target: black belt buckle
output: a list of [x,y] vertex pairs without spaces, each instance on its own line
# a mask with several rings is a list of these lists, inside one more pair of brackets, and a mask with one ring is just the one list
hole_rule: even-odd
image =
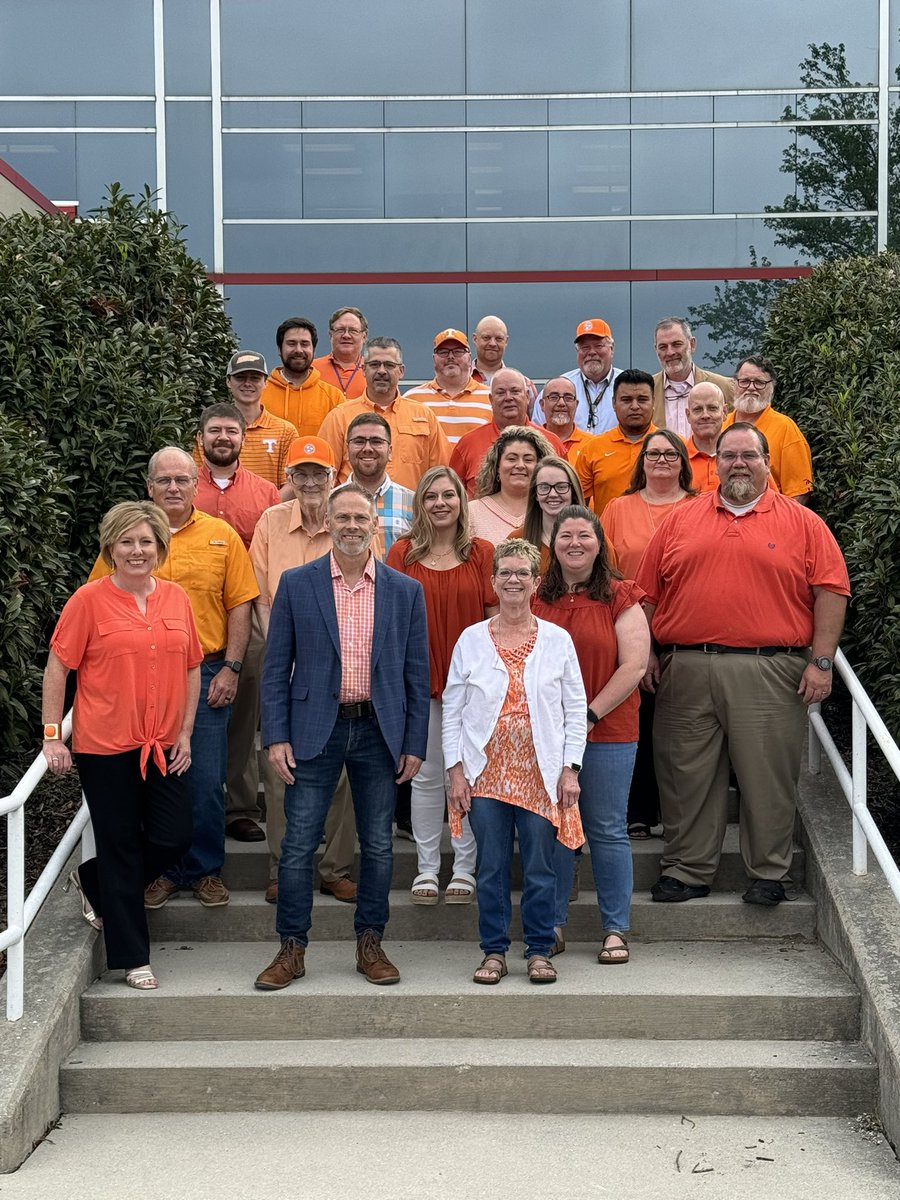
[[342,719],[353,719],[373,716],[374,710],[371,700],[365,700],[353,703],[339,704],[339,717]]

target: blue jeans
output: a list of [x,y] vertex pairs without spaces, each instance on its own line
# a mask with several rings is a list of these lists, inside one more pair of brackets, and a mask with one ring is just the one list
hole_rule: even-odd
[[477,848],[476,886],[477,890],[480,943],[484,954],[505,954],[510,946],[509,929],[512,913],[511,888],[511,870],[514,836],[518,832],[523,878],[521,910],[526,956],[546,955],[554,941],[553,923],[556,882],[554,863],[555,827],[545,818],[520,807],[492,798],[473,796],[469,817]]
[[[581,789],[579,807],[584,831],[589,848],[603,931],[625,932],[630,928],[630,902],[633,889],[633,867],[632,852],[627,830],[628,797],[636,753],[636,743],[595,743],[587,742],[579,781]],[[562,928],[566,923],[569,897],[573,882],[575,853],[558,843],[555,848],[556,890],[555,924]]]
[[213,678],[223,667],[222,661],[201,664],[201,686],[191,745],[191,765],[185,776],[190,790],[193,821],[193,836],[190,849],[177,868],[168,871],[165,876],[186,889],[205,876],[221,876],[225,852],[225,785],[227,773],[228,735],[231,706],[212,708],[207,702],[209,686]]
[[360,851],[360,862],[354,927],[357,939],[369,930],[382,938],[389,915],[389,896],[393,867],[392,826],[396,796],[396,766],[374,716],[337,720],[323,751],[313,759],[298,761],[293,771],[295,783],[286,787],[284,800],[286,827],[278,868],[278,893],[276,929],[282,941],[292,937],[305,947],[312,922],[314,857],[323,836],[325,821],[342,768],[346,765],[353,801]]

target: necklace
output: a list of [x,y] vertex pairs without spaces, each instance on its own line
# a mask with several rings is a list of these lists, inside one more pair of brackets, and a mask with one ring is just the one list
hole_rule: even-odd
[[456,547],[451,547],[450,549],[439,554],[432,551],[430,561],[428,565],[433,566],[437,565],[438,561],[456,553]]

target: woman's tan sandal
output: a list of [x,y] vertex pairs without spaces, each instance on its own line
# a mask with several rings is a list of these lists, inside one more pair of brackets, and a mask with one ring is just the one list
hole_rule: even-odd
[[[621,965],[629,962],[630,956],[627,940],[622,933],[612,932],[604,937],[603,945],[597,956],[600,965]],[[616,938],[620,944],[609,945],[611,938]]]
[[498,954],[490,954],[485,957],[473,976],[473,981],[479,984],[494,985],[499,983],[508,973],[505,957]]
[[474,876],[466,872],[454,870],[452,878],[445,891],[444,898],[446,904],[469,904],[475,900],[476,882]]
[[130,969],[126,974],[125,979],[126,984],[131,987],[140,990],[154,990],[158,988],[158,981],[149,966]]
[[542,984],[553,983],[557,981],[557,972],[547,957],[540,955],[533,955],[527,959],[527,971],[529,982],[536,984]]
[[411,888],[411,899],[413,904],[431,906],[439,903],[439,888],[437,875],[431,872],[422,872],[414,878]]

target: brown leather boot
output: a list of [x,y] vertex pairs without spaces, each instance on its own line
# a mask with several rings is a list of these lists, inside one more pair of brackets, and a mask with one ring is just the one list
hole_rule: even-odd
[[400,981],[400,971],[390,962],[382,948],[380,938],[371,930],[366,932],[357,940],[357,971],[365,975],[369,982],[379,985],[393,984]]
[[292,937],[283,942],[272,963],[256,978],[255,987],[260,990],[277,990],[287,987],[295,979],[303,977],[305,973],[305,947]]

